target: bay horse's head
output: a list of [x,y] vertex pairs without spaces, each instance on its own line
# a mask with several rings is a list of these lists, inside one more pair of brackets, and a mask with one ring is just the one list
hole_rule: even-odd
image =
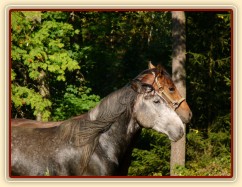
[[165,71],[165,69],[158,65],[157,67],[156,67],[150,63],[149,65],[149,69],[144,71],[139,75],[135,78],[142,82],[153,86],[156,92],[160,95],[170,108],[174,110],[178,115],[184,123],[189,123],[191,119],[192,115],[192,113],[185,99],[181,95],[174,84],[172,80],[170,75]]

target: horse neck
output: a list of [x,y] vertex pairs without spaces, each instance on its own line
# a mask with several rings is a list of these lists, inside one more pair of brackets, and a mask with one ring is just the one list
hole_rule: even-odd
[[127,154],[131,153],[131,151],[133,148],[133,144],[135,140],[141,129],[141,128],[136,122],[133,118],[132,115],[128,117],[126,113],[123,113],[118,119],[118,120],[113,123],[108,130],[100,135],[99,142],[99,146],[101,149],[106,155],[106,159],[110,160],[113,163],[120,167],[123,167],[123,162],[125,162],[126,158],[124,157],[130,157]]
[[[122,160],[125,160],[124,157],[136,133],[139,131],[140,127],[135,121],[132,115],[132,110],[137,94],[129,87],[125,87],[111,94],[102,100],[98,106],[93,109],[88,113],[88,117],[84,119],[74,119],[68,120],[61,125],[60,126],[58,132],[60,138],[64,141],[70,142],[74,145],[81,148],[83,153],[80,158],[81,166],[83,166],[80,172],[81,174],[86,172],[87,168],[92,166],[88,166],[89,159],[94,155],[92,158],[95,164],[95,155],[102,155],[102,158],[106,160],[106,162],[102,164],[108,163],[112,163],[114,167],[122,165]],[[110,168],[110,166],[106,166],[106,168]]]
[[104,152],[106,152],[108,158],[115,162],[119,162],[120,158],[124,155],[127,149],[130,145],[138,132],[139,132],[141,128],[136,122],[133,116],[132,112],[133,104],[135,101],[137,93],[132,90],[129,86],[127,86],[111,94],[102,100],[100,104],[95,108],[89,112],[89,118],[93,121],[106,121],[109,126],[108,130],[101,134],[99,140],[99,145]]

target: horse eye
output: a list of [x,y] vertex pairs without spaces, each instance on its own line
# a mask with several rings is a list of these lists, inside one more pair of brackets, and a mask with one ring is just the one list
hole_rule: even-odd
[[156,104],[160,103],[160,100],[159,99],[155,99],[153,102]]
[[173,87],[169,87],[169,91],[172,92],[176,91],[175,90],[175,88]]
[[148,92],[148,93],[152,91],[152,88],[148,87],[147,86],[146,92]]

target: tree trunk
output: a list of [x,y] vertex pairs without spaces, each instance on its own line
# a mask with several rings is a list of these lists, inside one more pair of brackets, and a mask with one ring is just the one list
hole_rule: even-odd
[[[172,78],[177,88],[181,95],[185,98],[186,94],[186,86],[185,82],[186,76],[185,66],[186,56],[186,47],[185,26],[185,12],[183,11],[172,11],[172,37],[173,43],[172,50]],[[170,169],[170,174],[171,176],[175,176],[179,175],[179,174],[175,172],[174,168],[178,165],[183,166],[185,166],[185,148],[186,138],[185,140],[186,135],[184,133],[184,135],[179,141],[171,143],[171,148]]]
[[[42,70],[41,70],[38,80],[39,85],[38,86],[39,92],[43,99],[44,98],[48,98],[50,94],[48,84],[47,86],[46,79],[46,73]],[[42,113],[43,112],[39,111],[36,116],[36,120],[38,121],[42,121]]]

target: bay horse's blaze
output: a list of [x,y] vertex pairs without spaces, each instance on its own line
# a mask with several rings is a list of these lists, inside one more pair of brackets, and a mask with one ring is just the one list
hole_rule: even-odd
[[[112,93],[106,97],[94,108],[86,114],[75,117],[65,121],[44,123],[26,119],[16,119],[11,121],[11,176],[19,175],[24,176],[32,176],[43,175],[48,171],[50,175],[66,176],[75,175],[93,175],[97,176],[106,175],[126,175],[128,170],[128,161],[131,155],[134,141],[141,131],[141,128],[150,128],[167,135],[171,141],[178,141],[184,134],[184,125],[182,121],[189,121],[190,117],[187,117],[191,112],[185,101],[180,99],[181,98],[174,86],[174,90],[168,90],[174,85],[170,78],[162,68],[153,68],[143,72],[139,75],[128,85]],[[181,101],[174,109],[174,102]]]

